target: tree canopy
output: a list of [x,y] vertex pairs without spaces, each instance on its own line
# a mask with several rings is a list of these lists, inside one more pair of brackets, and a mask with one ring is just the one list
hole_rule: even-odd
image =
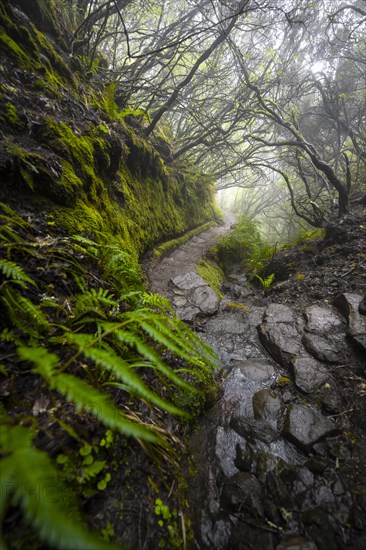
[[349,211],[350,199],[362,198],[365,191],[366,159],[365,27],[366,19],[366,1],[310,0],[162,0],[158,2],[151,0],[63,0],[58,6],[61,31],[69,54],[82,60],[93,78],[102,73],[104,84],[113,83],[117,105],[144,119],[144,133],[159,148],[169,162],[178,162],[182,156],[214,176],[219,189],[238,186],[248,188],[271,186],[263,195],[264,205],[273,191],[273,185],[286,190],[286,195],[295,214],[315,227],[322,227],[337,211],[340,216]]

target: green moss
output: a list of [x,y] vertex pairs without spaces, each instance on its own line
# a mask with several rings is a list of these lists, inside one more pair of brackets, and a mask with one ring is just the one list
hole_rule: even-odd
[[17,113],[16,106],[12,103],[8,102],[5,104],[6,116],[7,120],[11,125],[16,126],[20,126],[21,122]]
[[180,237],[167,241],[159,246],[153,250],[152,255],[154,258],[158,259],[164,256],[168,252],[187,242],[196,235],[197,235],[210,228],[215,223],[211,221],[204,224],[186,233]]
[[225,309],[238,309],[242,311],[249,312],[251,311],[251,307],[245,305],[245,304],[234,302],[229,302],[225,304]]
[[37,50],[41,50],[44,54],[49,60],[49,68],[52,72],[54,79],[56,74],[61,76],[67,79],[67,81],[73,85],[75,84],[75,80],[69,68],[64,61],[61,56],[57,53],[55,49],[51,43],[42,32],[41,32],[31,23],[31,27],[34,37],[34,43]]
[[10,54],[17,62],[20,66],[25,68],[29,67],[29,59],[27,55],[23,49],[11,38],[7,35],[3,27],[0,27],[0,47],[6,54]]
[[220,290],[221,285],[224,280],[224,274],[220,267],[216,263],[211,260],[204,258],[196,267],[197,272],[208,284],[221,300],[223,296]]
[[276,381],[277,385],[281,387],[291,384],[291,382],[290,378],[284,376],[280,376]]
[[76,197],[83,188],[83,183],[79,177],[75,173],[72,166],[68,161],[64,160],[62,163],[62,174],[60,178],[57,183],[62,189],[62,193],[69,196],[73,198]]

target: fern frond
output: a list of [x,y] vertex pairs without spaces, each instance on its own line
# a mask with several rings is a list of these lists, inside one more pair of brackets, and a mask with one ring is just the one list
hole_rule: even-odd
[[116,407],[110,398],[74,375],[56,372],[60,362],[59,358],[55,355],[42,348],[20,347],[17,352],[22,359],[35,363],[34,372],[41,375],[47,382],[51,389],[55,390],[75,405],[78,411],[85,410],[94,416],[101,422],[110,428],[117,430],[124,435],[156,443],[162,443],[158,436],[145,426],[138,422],[132,422],[123,411]]
[[146,309],[158,310],[162,313],[169,313],[174,315],[174,311],[168,299],[157,293],[142,293],[140,298],[142,306]]
[[32,303],[29,299],[22,295],[14,289],[6,286],[2,291],[2,299],[7,308],[9,316],[14,325],[18,330],[35,337],[39,336],[39,333],[49,330],[50,325],[41,308]]
[[22,267],[14,262],[7,260],[3,259],[2,261],[0,258],[0,271],[10,280],[19,284],[23,287],[26,287],[28,283],[36,287],[36,284],[25,272]]
[[[0,446],[2,453],[11,453],[0,462],[1,487],[7,487],[12,505],[20,505],[26,517],[36,529],[41,539],[46,543],[54,547],[64,550],[117,550],[116,546],[100,539],[85,528],[82,524],[75,497],[72,492],[61,481],[59,472],[53,464],[47,454],[33,447],[31,440],[31,436],[25,427],[2,425],[1,429]],[[7,499],[1,499],[3,505]]]
[[[139,324],[148,335],[156,341],[164,345],[168,350],[173,352],[180,357],[188,362],[212,371],[214,364],[214,356],[207,351],[207,347],[203,345],[198,346],[198,342],[193,338],[192,333],[187,332],[179,320],[157,315],[153,316],[144,314],[139,318]],[[138,311],[129,314],[134,317]]]
[[[183,388],[193,393],[199,393],[199,390],[190,385],[177,375],[167,364],[163,362],[158,353],[150,346],[146,343],[135,333],[116,328],[113,332],[114,336],[121,342],[129,345],[135,347],[138,353],[148,360],[153,365],[158,368],[158,370],[174,383]],[[103,324],[102,327],[107,328],[108,324]]]
[[[111,348],[107,350],[100,348],[90,348],[84,351],[84,356],[94,361],[96,365],[104,367],[111,372],[129,388],[130,388],[139,396],[156,405],[167,412],[185,417],[186,413],[158,396],[149,389],[138,375],[133,371],[134,364],[129,364],[113,352]],[[196,390],[184,382],[169,369],[166,365],[162,364],[163,368],[159,369],[165,371],[164,373],[172,379],[178,384],[192,391]]]

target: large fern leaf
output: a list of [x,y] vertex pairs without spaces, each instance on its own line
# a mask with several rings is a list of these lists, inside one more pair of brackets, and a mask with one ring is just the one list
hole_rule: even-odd
[[[136,331],[132,332],[121,329],[115,323],[113,334],[120,342],[125,343],[136,348],[137,351],[169,379],[179,386],[191,392],[197,393],[200,391],[190,385],[181,378],[164,362],[156,351],[139,337]],[[112,326],[107,323],[103,323],[102,326],[108,330],[108,327],[113,328]]]
[[[71,334],[71,341],[75,343],[80,342],[81,348],[84,356],[92,360],[95,364],[104,368],[113,373],[117,379],[121,380],[139,396],[156,405],[167,412],[185,417],[186,413],[160,397],[149,389],[138,374],[133,370],[134,364],[128,364],[125,360],[118,356],[112,348],[104,344],[104,348],[92,346],[85,346],[85,337],[90,335],[85,335]],[[194,389],[184,383],[184,386],[194,390]],[[169,371],[168,367],[164,366],[164,370]],[[176,376],[180,383],[183,382]]]
[[[8,454],[0,463],[0,482],[2,488],[6,487],[8,496],[12,505],[20,505],[26,517],[36,529],[41,539],[53,547],[65,550],[117,550],[116,546],[101,539],[87,530],[82,523],[73,492],[62,483],[59,472],[52,462],[47,454],[33,447],[30,434],[26,428],[3,424],[0,429],[0,447],[2,454]],[[3,506],[7,499],[1,499]]]
[[77,410],[85,410],[94,416],[101,422],[110,428],[117,430],[124,435],[151,442],[159,443],[163,443],[159,436],[148,427],[137,421],[131,421],[125,413],[117,407],[107,395],[102,393],[78,377],[67,373],[57,373],[56,369],[59,365],[59,358],[55,355],[42,348],[20,347],[17,352],[22,359],[33,362],[37,366],[32,370],[46,379],[50,387],[66,397],[66,399],[74,404]]
[[6,278],[24,287],[27,286],[28,283],[36,287],[36,284],[25,272],[23,268],[14,262],[4,259],[0,259],[0,271],[4,274]]

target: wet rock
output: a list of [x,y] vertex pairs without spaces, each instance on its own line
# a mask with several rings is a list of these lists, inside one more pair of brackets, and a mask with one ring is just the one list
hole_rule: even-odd
[[334,310],[318,306],[319,305],[313,305],[305,309],[306,326],[306,330],[310,332],[317,333],[327,334],[344,326],[344,322],[342,318]]
[[228,477],[232,476],[238,472],[238,469],[235,464],[235,458],[237,445],[245,445],[245,440],[237,432],[232,429],[226,429],[220,426],[218,426],[216,434],[216,440],[215,455],[218,460],[220,468],[224,476]]
[[258,420],[254,418],[248,418],[238,417],[232,419],[230,425],[236,432],[249,441],[254,442],[257,440],[267,443],[271,442],[278,438],[278,432],[273,427],[270,423],[263,420]]
[[317,550],[317,547],[314,542],[308,540],[302,537],[295,536],[291,536],[282,541],[281,543],[276,546],[276,550]]
[[214,548],[219,550],[227,548],[227,544],[232,530],[232,522],[219,519],[221,520],[214,521],[203,513],[200,528],[202,541],[204,545],[203,548],[208,548],[206,549]]
[[242,318],[243,317],[239,314],[229,316],[225,315],[219,315],[214,318],[209,320],[206,324],[205,328],[206,332],[224,334],[245,334],[246,328],[243,322]]
[[344,340],[344,336],[324,336],[317,334],[309,333],[305,333],[302,339],[302,342],[306,350],[315,357],[321,361],[324,361],[328,363],[336,363],[340,364],[345,361],[344,352],[343,354],[345,344]]
[[304,355],[296,357],[292,362],[293,372],[296,386],[302,391],[306,393],[311,393],[327,381],[329,377],[328,369],[323,365],[319,363],[316,359],[309,355]]
[[338,389],[332,380],[328,380],[319,390],[318,394],[318,398],[321,404],[323,410],[331,414],[337,414],[341,412],[343,407],[342,399],[340,393]]
[[263,508],[261,502],[262,487],[258,480],[254,476],[247,472],[239,472],[224,483],[221,501],[221,505],[233,512],[245,511],[251,515],[258,517],[263,516]]
[[293,324],[285,322],[280,322],[276,323],[270,322],[264,322],[258,326],[258,332],[260,340],[269,353],[277,362],[286,367],[290,367],[292,358],[303,352],[303,347],[301,343],[301,336],[297,329]]
[[358,308],[358,312],[362,315],[366,315],[366,297],[364,297],[360,303]]
[[198,307],[202,313],[210,315],[214,313],[218,310],[220,300],[214,291],[207,285],[206,286],[197,288],[195,290],[190,298],[191,305]]
[[263,389],[255,393],[252,400],[253,410],[254,414],[254,418],[269,422],[271,425],[276,426],[279,419],[280,419],[283,408],[283,403],[279,396],[272,391],[267,389]]
[[338,434],[341,430],[329,419],[328,419],[316,410],[298,404],[294,404],[289,406],[286,414],[283,432],[283,436],[296,445],[301,450],[308,452],[314,444],[330,436]]
[[192,271],[187,273],[183,275],[180,275],[170,280],[172,284],[179,289],[184,290],[192,290],[202,286],[207,286],[207,284],[196,272]]
[[366,348],[366,319],[364,316],[366,312],[366,304],[365,307],[365,313],[362,313],[362,304],[366,302],[366,298],[362,299],[362,296],[356,294],[344,293],[336,297],[335,304],[338,307],[345,317],[347,321],[347,334],[352,342],[365,350]]
[[317,456],[313,456],[309,458],[305,465],[314,475],[322,474],[327,467],[328,465],[327,461]]
[[248,360],[240,363],[239,366],[241,372],[245,378],[254,382],[263,383],[269,381],[274,377],[275,371],[273,366],[271,363],[263,361]]
[[268,323],[296,323],[296,317],[294,311],[289,307],[285,305],[281,304],[271,303],[266,309],[264,317],[264,321]]
[[321,361],[332,363],[341,363],[345,361],[345,346],[344,321],[336,311],[332,309],[314,305],[305,309],[305,315],[306,321],[305,332],[302,339],[302,343],[308,352]]
[[197,316],[200,312],[200,310],[198,307],[192,306],[188,304],[187,306],[184,306],[180,308],[177,308],[176,313],[178,318],[184,321],[191,322],[193,322]]
[[301,518],[306,528],[306,531],[309,536],[315,543],[318,550],[339,550],[345,547],[335,529],[334,520],[328,513],[319,506],[305,511],[301,514]]
[[172,300],[172,305],[176,307],[177,308],[181,308],[187,304],[187,300],[185,297],[181,296],[175,296]]

